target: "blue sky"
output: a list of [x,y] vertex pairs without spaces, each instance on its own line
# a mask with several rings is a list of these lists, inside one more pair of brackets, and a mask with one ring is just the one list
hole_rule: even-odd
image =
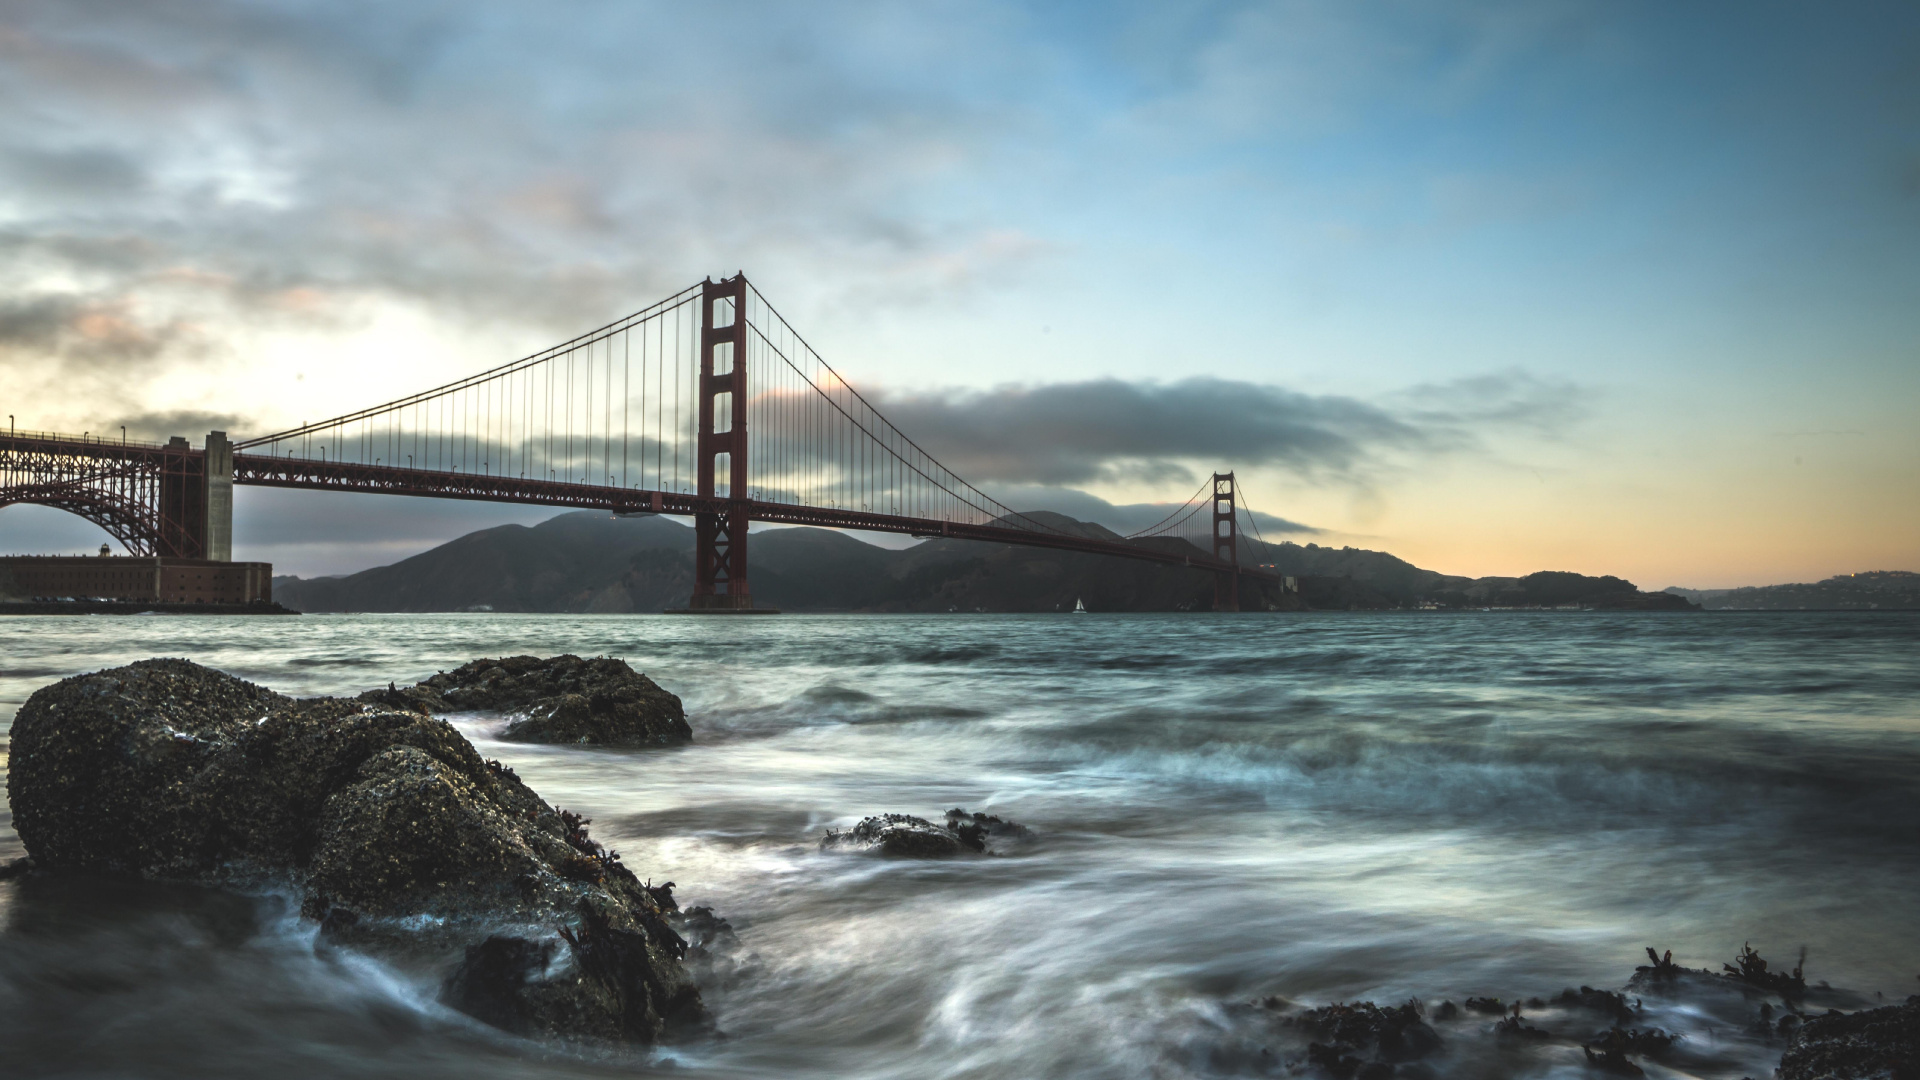
[[[1633,4],[232,4],[12,4],[0,16],[0,394],[24,427],[199,434],[212,425],[248,433],[401,394],[556,341],[700,278],[744,269],[834,364],[944,441],[964,474],[977,430],[1033,451],[1031,472],[980,459],[983,480],[1062,507],[1086,495],[1126,505],[1185,496],[1141,470],[1047,471],[1065,457],[1238,468],[1259,508],[1320,531],[1300,537],[1386,549],[1443,572],[1617,572],[1648,586],[1747,584],[1920,564],[1920,8],[1904,5]],[[244,491],[240,551],[304,572],[350,570],[525,511],[426,507],[405,528]],[[18,506],[0,512],[0,547],[80,546],[92,531]],[[1036,421],[1065,402],[1085,402],[1083,446],[1048,444]]]

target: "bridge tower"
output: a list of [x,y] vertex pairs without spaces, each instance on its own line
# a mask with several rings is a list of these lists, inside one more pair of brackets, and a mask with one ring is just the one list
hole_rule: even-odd
[[150,538],[154,554],[226,562],[232,559],[232,499],[233,449],[225,431],[209,432],[202,452],[195,454],[184,437],[175,436],[159,453],[155,514],[156,535]]
[[1228,562],[1234,567],[1229,571],[1216,571],[1213,610],[1218,611],[1239,611],[1239,582],[1237,522],[1235,510],[1235,475],[1230,472],[1213,474],[1213,506],[1212,553],[1215,559]]
[[[698,402],[697,495],[704,500],[718,500],[717,486],[718,458],[727,457],[726,509],[696,512],[695,584],[688,610],[695,612],[744,612],[753,610],[747,568],[749,507],[748,478],[746,282],[743,273],[716,283],[709,279],[702,284],[699,393]],[[731,322],[716,326],[716,313],[722,301],[729,302]]]

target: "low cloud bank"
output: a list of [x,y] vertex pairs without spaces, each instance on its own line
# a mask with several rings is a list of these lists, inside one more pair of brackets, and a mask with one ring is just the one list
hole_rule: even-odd
[[1483,448],[1489,435],[1512,431],[1551,436],[1584,416],[1580,388],[1515,371],[1411,388],[1378,401],[1338,395],[1311,395],[1268,384],[1209,378],[1162,383],[1103,380],[937,393],[882,395],[876,403],[889,419],[959,474],[973,481],[1057,486],[1090,483],[1199,483],[1210,463],[1219,468],[1284,467],[1307,480],[1359,483],[1400,454],[1434,455],[1470,452]]

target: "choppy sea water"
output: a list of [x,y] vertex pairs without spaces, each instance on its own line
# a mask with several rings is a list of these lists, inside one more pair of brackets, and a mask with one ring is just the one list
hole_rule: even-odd
[[[685,618],[468,615],[269,618],[19,618],[0,621],[0,725],[37,688],[61,677],[152,656],[185,656],[293,694],[342,694],[423,677],[481,655],[569,652],[621,656],[684,699],[698,741],[679,750],[616,752],[501,744],[495,718],[455,718],[485,756],[501,758],[551,802],[586,812],[630,867],[733,920],[740,940],[734,973],[704,989],[724,1036],[650,1052],[599,1053],[514,1040],[442,1008],[422,977],[324,947],[281,901],[138,883],[31,879],[0,884],[0,1072],[10,1076],[373,1077],[611,1076],[658,1070],[727,1077],[1203,1077],[1286,1074],[1300,1047],[1245,1003],[1274,994],[1301,1003],[1550,996],[1568,985],[1622,986],[1652,944],[1691,966],[1717,968],[1746,942],[1788,967],[1804,946],[1808,979],[1895,1002],[1920,987],[1920,616],[1904,614],[1419,614]],[[1027,823],[1040,840],[1015,857],[909,864],[818,851],[822,831],[889,810],[933,817],[955,805]],[[1683,1053],[1646,1069],[1654,1076],[1767,1076],[1781,1049],[1741,1027],[1754,1000],[1648,1002],[1648,1022],[1681,1032]],[[1437,1024],[1449,1047],[1429,1065],[1439,1077],[1591,1075],[1574,1044],[1499,1050],[1484,1034],[1489,1017]],[[11,829],[0,828],[0,859],[21,853]]]

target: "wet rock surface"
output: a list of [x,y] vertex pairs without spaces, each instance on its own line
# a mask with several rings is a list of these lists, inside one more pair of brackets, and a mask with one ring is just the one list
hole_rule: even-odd
[[586,658],[569,654],[545,659],[526,655],[472,661],[451,672],[441,672],[411,687],[393,686],[360,695],[363,702],[433,714],[453,711],[521,713],[501,737],[514,742],[563,743],[624,747],[666,746],[689,742],[693,738],[680,699],[617,658]]
[[1777,1073],[1779,1080],[1915,1080],[1920,1077],[1920,997],[1910,997],[1906,1003],[1848,1014],[1833,1013],[1802,1022],[1783,1058]]
[[[1223,1008],[1232,1036],[1208,1048],[1208,1060],[1248,1075],[1330,1077],[1340,1080],[1457,1076],[1616,1075],[1774,1075],[1783,1080],[1920,1080],[1920,995],[1903,1005],[1864,1009],[1869,997],[1804,980],[1804,960],[1787,973],[1772,967],[1748,945],[1721,974],[1683,966],[1649,948],[1652,964],[1638,969],[1626,993],[1583,985],[1549,997],[1467,997],[1463,1005],[1450,1001],[1383,1006],[1362,1000],[1307,1008],[1277,995]],[[1861,1010],[1813,1016],[1799,1009],[1803,998]],[[1754,1058],[1770,1059],[1783,1053],[1777,1073],[1751,1071]],[[1660,997],[1635,997],[1635,986],[1659,989]]]
[[844,832],[830,829],[821,841],[821,849],[862,852],[895,858],[945,858],[966,855],[999,853],[1033,838],[1030,829],[997,817],[956,808],[949,811],[942,825],[915,816],[891,813],[866,818]]
[[217,885],[290,887],[329,940],[375,949],[464,951],[444,996],[453,1005],[509,1030],[644,1043],[703,1024],[704,1008],[683,964],[688,946],[668,922],[677,915],[670,888],[649,888],[587,834],[585,820],[549,805],[504,767],[483,760],[452,726],[427,714],[361,700],[292,698],[183,660],[154,660],[63,680],[29,697],[13,723],[8,791],[15,827],[37,871],[90,870]]
[[1288,1022],[1313,1034],[1306,1053],[1307,1061],[1338,1077],[1386,1077],[1395,1075],[1394,1065],[1427,1057],[1443,1045],[1439,1034],[1423,1020],[1421,1006],[1414,1002],[1383,1008],[1364,1001],[1305,1010],[1288,1017]]

